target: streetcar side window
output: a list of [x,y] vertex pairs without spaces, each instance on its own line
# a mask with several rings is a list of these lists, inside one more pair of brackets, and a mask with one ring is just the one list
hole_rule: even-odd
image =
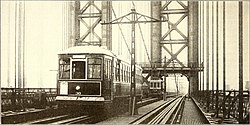
[[59,61],[59,79],[69,79],[70,77],[70,59],[68,58],[61,58]]
[[116,71],[115,75],[116,77],[116,81],[119,81],[119,73],[120,75],[119,70],[119,62],[117,60],[115,67],[116,65],[115,71]]
[[127,81],[127,66],[125,65],[124,75],[125,81],[126,83]]
[[128,82],[128,77],[127,74],[128,76],[127,70],[128,70],[126,65],[125,72],[125,82]]
[[85,79],[85,75],[86,71],[85,72],[86,69],[86,65],[85,67],[86,62],[84,61],[72,61],[72,79]]
[[120,73],[120,81],[123,81],[123,64],[121,64]]
[[117,68],[116,66],[117,70],[117,81],[120,81],[120,77],[121,79],[120,74],[120,66],[121,64],[119,59],[117,62]]
[[106,58],[104,61],[104,71],[105,69],[104,74],[105,74],[104,78],[107,79],[108,77],[108,60]]
[[107,66],[108,70],[108,79],[111,79],[111,74],[112,76],[111,72],[111,68],[112,70],[111,65],[111,61],[112,60],[108,59],[108,68]]
[[129,82],[131,82],[131,68],[129,66]]
[[88,59],[88,78],[92,79],[91,78],[97,79],[101,78],[101,61],[102,63],[101,59],[97,58],[92,58]]

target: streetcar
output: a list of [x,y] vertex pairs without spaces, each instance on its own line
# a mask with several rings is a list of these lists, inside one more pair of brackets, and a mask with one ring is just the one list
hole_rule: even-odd
[[163,93],[163,80],[159,79],[160,80],[150,80],[149,83],[149,96],[152,97],[156,97],[161,98]]
[[[114,107],[123,105],[127,106],[129,101],[130,94],[131,78],[131,65],[120,57],[117,56],[111,51],[99,46],[77,46],[66,49],[58,54],[58,61],[59,65],[57,83],[57,92],[56,100],[59,106],[87,106],[91,109],[93,109],[92,105],[93,106],[101,106],[101,108],[107,108],[107,107],[115,109]],[[142,85],[142,68],[136,65],[136,95],[138,98],[142,97],[142,93],[141,89]]]

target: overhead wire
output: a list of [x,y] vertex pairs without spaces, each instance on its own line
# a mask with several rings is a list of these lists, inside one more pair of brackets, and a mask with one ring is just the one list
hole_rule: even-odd
[[[122,47],[121,42],[122,36],[120,36],[118,42],[118,55],[122,55],[121,51],[122,53],[122,49],[121,45]],[[118,14],[121,15],[121,13],[120,9],[122,9],[121,6],[122,8],[121,3],[120,1],[119,3],[119,7]]]
[[[138,23],[138,25],[141,37],[142,37],[143,44],[147,55],[148,60],[150,64],[151,66],[152,64],[152,63],[150,59],[150,58],[146,45],[145,41],[141,28],[140,23]],[[133,7],[135,10],[135,4],[132,0]],[[139,18],[137,16],[136,14],[136,18]]]
[[[129,53],[131,54],[131,52],[128,45],[122,30],[120,24],[118,24],[119,29],[121,33],[123,39],[125,43]],[[114,13],[115,18],[117,19],[117,17],[112,5],[111,3],[111,8],[113,13]]]
[[141,27],[139,23],[138,24],[139,28],[142,39],[143,43],[147,56],[149,63],[152,64],[152,62],[149,55],[146,45],[144,37],[142,33]]

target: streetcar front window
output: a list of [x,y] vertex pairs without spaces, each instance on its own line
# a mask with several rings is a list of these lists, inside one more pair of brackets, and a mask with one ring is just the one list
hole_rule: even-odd
[[101,77],[101,62],[102,62],[100,58],[89,58],[88,61],[88,78],[91,79],[100,79]]
[[86,62],[84,61],[72,61],[72,79],[85,79],[85,73],[86,67],[85,69],[86,65],[85,67]]
[[70,59],[68,58],[61,58],[59,61],[59,78],[62,79],[69,79],[70,77]]

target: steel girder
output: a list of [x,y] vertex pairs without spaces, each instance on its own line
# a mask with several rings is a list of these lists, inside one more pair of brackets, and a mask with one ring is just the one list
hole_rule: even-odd
[[[102,1],[102,4],[100,5],[93,1],[88,1],[86,4],[77,11],[77,19],[83,24],[81,28],[79,23],[78,26],[81,29],[85,27],[87,29],[86,31],[82,31],[81,36],[80,33],[77,35],[80,35],[78,40],[77,38],[77,45],[85,44],[90,45],[99,45],[99,46],[103,45],[107,46],[107,48],[111,50],[111,39],[106,37],[111,37],[111,28],[107,28],[110,29],[104,33],[102,33],[106,31],[102,31],[101,33],[97,32],[97,30],[95,29],[99,28],[101,21],[106,20],[110,20],[111,18],[111,11],[105,10],[102,9],[110,9],[111,2],[109,1]],[[109,34],[109,36],[105,36],[101,34]],[[107,17],[104,17],[103,14],[105,13]],[[101,27],[101,30],[105,28],[108,29],[105,27]],[[93,38],[88,39],[86,38],[91,37]],[[104,36],[105,38],[105,40],[103,40],[103,38]],[[87,19],[90,20],[88,23]],[[83,4],[81,1],[80,4]],[[106,42],[107,43],[102,43],[102,42]],[[108,26],[106,27],[110,27],[112,26]],[[80,29],[79,33],[81,31]],[[106,18],[108,19],[103,19]]]
[[[161,47],[163,48],[162,51],[164,50],[171,56],[166,63],[167,67],[171,62],[177,61],[182,67],[188,67],[182,63],[187,61],[183,60],[179,60],[177,57],[184,49],[188,47],[188,38],[186,34],[181,30],[178,27],[178,26],[184,19],[188,18],[188,5],[180,1],[167,1],[162,7],[161,16],[167,18],[167,25],[169,26],[167,31],[164,33],[163,34],[160,43]],[[168,44],[172,46],[173,45],[182,45],[175,53],[165,46]],[[181,38],[175,39],[173,39],[171,38],[171,34],[174,30],[175,31],[181,36]],[[171,22],[171,18],[170,15],[182,15],[176,22]],[[173,8],[173,6],[171,6],[171,2],[172,3],[175,2],[175,7],[177,3],[180,6],[177,8]],[[188,23],[187,22],[183,22],[186,23],[186,27]],[[174,17],[176,16],[172,16]]]

